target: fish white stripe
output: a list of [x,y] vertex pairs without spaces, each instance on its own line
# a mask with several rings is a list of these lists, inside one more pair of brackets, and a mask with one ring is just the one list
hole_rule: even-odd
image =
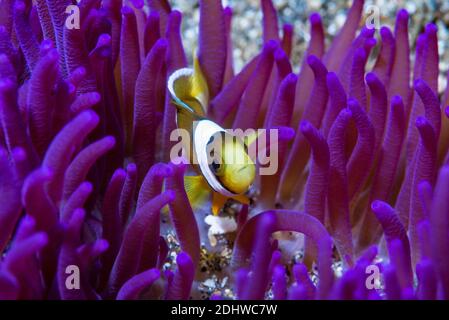
[[218,180],[215,175],[211,170],[209,166],[209,160],[207,152],[207,145],[210,140],[212,136],[218,132],[226,132],[224,129],[212,121],[208,120],[202,120],[197,122],[194,131],[194,151],[196,155],[200,169],[203,175],[208,183],[215,191],[220,193],[226,196],[231,197],[236,195],[225,188]]

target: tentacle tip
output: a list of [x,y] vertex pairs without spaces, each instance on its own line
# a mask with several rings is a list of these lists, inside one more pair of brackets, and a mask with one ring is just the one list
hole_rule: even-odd
[[165,191],[165,194],[167,198],[167,202],[171,202],[175,200],[176,196],[176,193],[172,190],[169,190]]
[[278,47],[278,42],[275,40],[270,40],[266,42],[264,46],[264,51],[265,51],[270,54],[273,54],[276,50]]
[[380,29],[380,34],[382,38],[382,39],[391,38],[393,37],[393,35],[389,27],[386,26],[382,26]]
[[366,26],[362,28],[361,33],[365,38],[372,38],[374,36],[376,29],[372,27],[370,27]]
[[231,16],[231,18],[233,14],[233,10],[232,7],[228,6],[226,6],[223,10],[223,14],[226,16]]
[[288,83],[292,84],[297,82],[298,78],[298,77],[295,73],[291,73],[287,75],[284,81],[286,81]]
[[407,10],[403,8],[399,10],[397,15],[397,19],[401,21],[407,21],[409,17],[409,14]]
[[397,95],[396,95],[394,96],[393,96],[391,101],[391,105],[394,106],[402,105],[403,101],[401,96]]
[[283,25],[283,32],[286,33],[291,34],[293,32],[294,28],[292,24],[287,23]]
[[25,149],[21,147],[15,147],[12,151],[12,157],[15,162],[22,162],[22,161],[26,160],[27,156]]
[[432,23],[428,23],[425,27],[425,33],[429,35],[436,35],[438,31],[438,28],[436,24]]
[[427,119],[423,116],[418,116],[416,119],[415,124],[418,129],[421,129],[427,126],[428,124],[428,123]]
[[180,21],[182,18],[182,13],[178,10],[172,10],[170,14],[169,13],[169,17],[172,19],[175,19],[175,21]]
[[24,12],[26,7],[24,2],[20,0],[16,0],[14,6],[14,10],[15,10],[21,13]]
[[126,5],[122,7],[121,12],[125,17],[128,17],[133,14],[133,9]]
[[278,47],[275,51],[274,53],[274,57],[276,61],[281,61],[285,59],[288,59],[286,54],[282,48]]
[[144,1],[142,0],[131,0],[133,6],[137,9],[142,9],[144,5]]
[[185,252],[181,252],[177,255],[176,260],[176,262],[178,265],[183,267],[191,265],[193,263],[191,257]]
[[321,25],[321,17],[319,13],[315,12],[310,15],[310,22],[313,27],[315,27]]
[[137,171],[137,167],[135,163],[129,163],[126,168],[126,171],[129,172],[135,173]]
[[312,131],[313,130],[313,126],[312,125],[309,121],[305,120],[302,120],[300,124],[300,131],[304,134],[306,134]]
[[369,72],[368,74],[367,72],[365,79],[368,85],[370,86],[377,82],[378,79],[375,73],[373,72]]

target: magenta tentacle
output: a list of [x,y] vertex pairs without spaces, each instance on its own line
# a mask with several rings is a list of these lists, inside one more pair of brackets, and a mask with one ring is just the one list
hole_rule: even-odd
[[388,100],[387,93],[385,87],[375,73],[368,73],[366,77],[366,81],[371,93],[370,107],[368,112],[368,116],[374,128],[375,132],[375,141],[374,154],[377,158],[379,150],[382,145],[387,116],[387,112]]
[[441,168],[438,175],[438,179],[436,184],[432,203],[430,219],[430,228],[432,235],[431,241],[432,249],[432,261],[435,268],[437,278],[441,284],[442,290],[442,298],[449,299],[449,258],[445,255],[441,255],[441,250],[449,245],[449,240],[447,236],[449,228],[449,220],[447,214],[447,209],[449,205],[449,167],[446,165]]
[[160,277],[160,271],[157,269],[151,269],[144,272],[138,274],[129,279],[120,289],[117,295],[116,300],[137,300],[142,291],[152,286]]
[[231,263],[231,267],[235,270],[247,265],[250,258],[252,249],[254,245],[254,231],[259,224],[261,219],[266,215],[275,215],[273,231],[293,231],[303,233],[314,241],[317,245],[319,254],[318,261],[318,268],[320,276],[319,291],[320,298],[325,298],[328,289],[332,286],[333,276],[330,268],[331,262],[331,243],[329,235],[322,224],[315,218],[307,214],[294,211],[284,210],[275,210],[261,213],[252,218],[247,222],[239,233],[237,237]]
[[181,252],[176,256],[177,269],[175,273],[168,289],[167,296],[167,300],[187,300],[189,297],[195,271],[195,264],[187,253]]
[[60,220],[65,223],[68,222],[74,210],[78,208],[83,208],[88,198],[91,194],[93,190],[93,185],[89,182],[85,181],[80,184],[67,199],[63,206],[60,210]]
[[115,146],[115,138],[108,136],[91,144],[82,150],[80,152],[72,161],[65,171],[62,197],[62,201],[65,202],[86,178],[89,171],[98,160],[102,156]]
[[156,132],[155,127],[157,126],[156,113],[159,106],[156,103],[157,88],[156,83],[161,71],[162,64],[160,62],[163,58],[166,52],[167,47],[167,43],[165,39],[161,39],[156,42],[150,52],[147,56],[137,77],[134,103],[133,140],[133,156],[136,162],[138,171],[138,182],[140,184],[148,170],[154,162]]
[[109,242],[109,249],[102,257],[102,281],[106,281],[109,276],[113,263],[119,251],[122,238],[122,227],[120,223],[119,210],[119,204],[120,196],[126,177],[126,172],[122,169],[117,169],[114,173],[108,185],[104,198],[101,212],[102,216],[102,229],[101,237]]
[[408,23],[409,17],[408,13],[404,8],[398,12],[394,31],[395,43],[395,50],[394,61],[389,84],[388,93],[389,96],[399,95],[403,100],[407,117],[410,111],[409,104],[409,99],[410,89],[409,85],[410,81],[410,50],[408,36]]
[[395,51],[395,40],[393,34],[389,28],[384,26],[380,28],[381,44],[381,48],[375,64],[373,68],[373,71],[377,77],[382,83],[385,87],[385,89],[389,87],[391,75],[394,63]]
[[232,31],[232,18],[233,12],[231,7],[225,7],[223,11],[225,28],[226,42],[226,56],[225,69],[223,77],[223,88],[234,76],[234,69],[233,54]]
[[256,57],[249,62],[243,69],[230,80],[210,103],[208,112],[211,117],[212,118],[219,123],[223,123],[223,122],[233,109],[237,107],[242,96],[258,64],[259,57]]
[[420,143],[416,153],[416,165],[412,185],[410,200],[410,212],[409,210],[410,223],[409,227],[413,262],[415,265],[419,258],[418,241],[417,227],[419,222],[426,217],[422,206],[420,200],[418,185],[421,181],[425,180],[433,184],[435,179],[436,171],[437,145],[437,138],[430,121],[423,117],[418,117],[416,123],[420,136]]
[[134,201],[137,182],[137,166],[133,163],[129,163],[126,169],[126,178],[122,190],[120,197],[119,206],[119,214],[122,227],[125,226],[131,213],[131,211]]
[[120,56],[122,95],[122,115],[124,122],[125,133],[128,149],[131,142],[131,137],[133,125],[134,101],[135,84],[140,70],[140,55],[136,17],[132,9],[126,6],[122,8],[123,19],[122,22],[120,44]]
[[[313,87],[313,82],[314,72],[306,59],[303,59],[299,75],[295,96],[295,114],[293,120],[293,124],[296,125],[304,112],[307,104],[311,95],[311,91]],[[305,55],[306,57],[313,55],[321,59],[324,52],[324,34],[323,27],[320,15],[317,13],[310,14],[311,38]]]
[[311,300],[315,298],[316,294],[316,288],[309,276],[307,267],[303,264],[295,264],[293,267],[293,273],[296,283],[298,286],[302,286],[306,291],[306,293],[307,299]]
[[371,122],[366,113],[358,103],[356,100],[350,99],[348,102],[348,106],[352,114],[357,130],[358,134],[356,146],[354,148],[347,164],[348,186],[348,193],[349,199],[353,198],[363,185],[369,173],[374,160],[374,151],[373,147],[375,144],[375,130]]
[[329,188],[328,193],[328,206],[330,229],[338,250],[342,258],[346,263],[351,264],[353,253],[352,236],[350,224],[348,186],[348,180],[346,167],[345,150],[345,133],[347,129],[349,121],[352,117],[351,111],[347,109],[343,109],[335,121],[329,133],[328,142],[330,154]]
[[324,136],[327,138],[331,127],[341,110],[347,106],[347,98],[346,93],[336,73],[330,71],[327,75],[326,80],[329,96],[329,103],[327,108],[325,112],[321,127],[323,131]]
[[31,29],[28,18],[29,13],[30,9],[23,1],[16,1],[14,5],[14,23],[16,35],[23,53],[27,62],[28,67],[32,70],[35,66],[39,57],[39,46],[36,38]]
[[425,259],[419,262],[416,267],[416,271],[419,284],[417,290],[417,295],[418,299],[423,300],[435,300],[437,297],[437,280],[433,264],[430,260]]
[[[404,107],[402,100],[399,96],[394,96],[391,102],[391,108],[387,126],[380,153],[376,170],[374,174],[374,178],[371,189],[369,204],[376,200],[382,200],[388,202],[392,201],[390,193],[392,189],[398,166],[406,129],[406,117]],[[371,243],[380,236],[378,228],[378,224],[373,214],[370,214],[370,207],[365,212],[362,224],[361,236],[358,242],[358,247],[365,247]]]
[[283,30],[282,34],[283,36],[281,42],[281,47],[289,58],[291,57],[292,50],[293,44],[293,36],[294,30],[292,25],[290,24],[284,24],[283,26]]
[[99,121],[99,117],[92,111],[84,111],[67,124],[58,134],[53,140],[46,152],[43,160],[42,165],[48,168],[52,173],[52,179],[48,183],[48,192],[53,201],[58,205],[61,199],[64,176],[65,171],[69,165],[72,155],[89,133],[95,128]]
[[[125,282],[131,278],[137,273],[141,259],[152,262],[148,264],[151,268],[156,267],[157,259],[159,236],[159,231],[160,209],[175,198],[173,191],[167,191],[151,200],[138,210],[128,226],[123,237],[123,241],[112,268],[109,280],[108,295],[114,297]],[[143,257],[143,239],[146,232],[152,235],[152,250],[144,253],[148,256]],[[151,258],[147,255],[151,253]]]
[[256,128],[256,123],[259,113],[263,97],[263,93],[267,87],[273,64],[274,59],[273,55],[278,45],[275,41],[271,40],[265,44],[260,57],[258,60],[257,65],[250,79],[240,103],[233,125],[233,128],[238,128],[244,130],[250,128]]
[[196,220],[185,191],[184,182],[184,174],[186,169],[186,165],[182,163],[178,164],[171,163],[169,165],[173,173],[173,175],[167,178],[166,185],[166,190],[171,190],[175,192],[175,200],[169,204],[170,210],[170,216],[178,238],[180,243],[181,249],[189,255],[194,265],[197,266],[199,260],[200,248],[199,229],[194,227],[189,229],[184,228],[184,226],[196,226]]
[[[413,281],[413,275],[411,265],[409,240],[405,229],[393,208],[386,203],[385,202],[376,200],[371,204],[371,208],[376,216],[381,225],[382,225],[389,250],[394,250],[390,247],[394,246],[393,241],[398,239],[401,243],[403,258],[402,265],[396,265],[397,270],[402,270],[399,279],[402,287],[411,286]],[[394,258],[390,251],[390,259]]]
[[[169,14],[165,36],[168,44],[166,56],[167,72],[167,76],[176,70],[187,66],[187,60],[184,51],[180,31],[182,15],[179,11],[174,10]],[[173,144],[169,138],[171,133],[176,127],[175,117],[176,113],[176,108],[172,103],[168,91],[166,91],[166,94],[162,127],[162,135],[163,139],[162,146],[164,153],[162,160],[167,161],[169,160],[169,151]]]
[[[303,135],[302,135],[298,129],[296,136],[281,176],[281,186],[279,191],[282,202],[289,202],[297,182],[297,179],[302,173],[309,159],[310,153],[310,148]],[[310,122],[314,127],[319,128],[323,118],[328,98],[328,91],[326,81],[327,73],[327,69],[317,57],[313,56],[309,56],[307,60],[315,75],[315,80],[313,89],[303,115],[302,119]]]
[[335,58],[335,57],[339,57],[342,59],[346,54],[348,48],[353,40],[361,18],[364,4],[364,0],[355,0],[352,5],[352,6],[347,15],[345,23],[341,29],[338,34],[334,39],[330,47],[323,58],[323,60],[327,67],[328,71],[337,71],[341,60]]
[[272,279],[273,285],[272,289],[273,291],[273,296],[275,300],[285,300],[287,296],[287,287],[286,274],[285,267],[280,265],[279,265],[274,268],[273,277],[273,281]]
[[222,4],[220,0],[199,0],[200,7],[199,36],[198,43],[199,41],[198,58],[208,84],[210,97],[214,98],[221,89],[226,63],[226,41],[225,24]]
[[300,130],[307,140],[311,147],[313,155],[312,165],[310,171],[305,190],[304,209],[305,211],[318,219],[322,223],[324,223],[325,211],[325,203],[327,196],[329,173],[330,157],[329,148],[327,142],[320,132],[307,121],[303,121],[301,124]]
[[165,178],[169,177],[174,173],[171,167],[163,163],[159,163],[152,166],[146,175],[141,185],[139,192],[136,207],[137,205],[137,209],[143,206],[147,202],[161,193],[163,184]]
[[20,186],[15,175],[14,169],[11,165],[8,158],[8,153],[0,145],[0,179],[3,183],[0,183],[0,193],[3,195],[0,201],[0,252],[3,251],[14,231],[15,226],[20,216],[21,211],[20,194]]

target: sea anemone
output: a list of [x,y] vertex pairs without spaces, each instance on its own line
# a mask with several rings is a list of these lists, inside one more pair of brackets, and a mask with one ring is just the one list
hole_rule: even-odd
[[[206,116],[224,127],[278,129],[278,144],[272,143],[269,153],[278,155],[278,172],[260,176],[249,191],[250,206],[229,201],[218,217],[211,216],[210,203],[193,210],[184,186],[184,177],[191,169],[187,164],[170,158],[176,111],[167,91],[167,76],[189,64],[181,36],[181,12],[172,9],[167,0],[80,0],[7,0],[0,3],[0,247],[0,299],[449,299],[449,108],[449,89],[438,88],[439,64],[437,27],[429,22],[416,39],[416,53],[411,54],[407,10],[398,10],[394,30],[362,25],[363,0],[354,0],[343,26],[329,45],[325,45],[325,29],[318,13],[310,15],[310,41],[297,75],[292,65],[293,25],[284,25],[280,33],[276,10],[271,0],[260,0],[263,16],[263,46],[260,53],[247,62],[238,73],[234,73],[231,23],[233,11],[219,0],[199,0],[198,60],[207,82],[211,99]],[[379,276],[368,282],[369,270],[379,271]],[[78,12],[81,24],[75,25]]]

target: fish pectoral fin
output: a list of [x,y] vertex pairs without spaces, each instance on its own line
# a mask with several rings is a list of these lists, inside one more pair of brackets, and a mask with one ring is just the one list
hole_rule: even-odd
[[185,176],[184,179],[185,190],[188,198],[191,205],[192,209],[199,208],[202,204],[206,202],[210,196],[211,191],[205,179],[201,176]]
[[228,198],[228,197],[225,196],[217,192],[213,192],[212,208],[212,212],[214,216],[217,216],[220,210],[221,209],[222,209]]
[[231,198],[241,203],[242,204],[249,205],[250,203],[250,201],[248,197],[244,195],[236,195]]

